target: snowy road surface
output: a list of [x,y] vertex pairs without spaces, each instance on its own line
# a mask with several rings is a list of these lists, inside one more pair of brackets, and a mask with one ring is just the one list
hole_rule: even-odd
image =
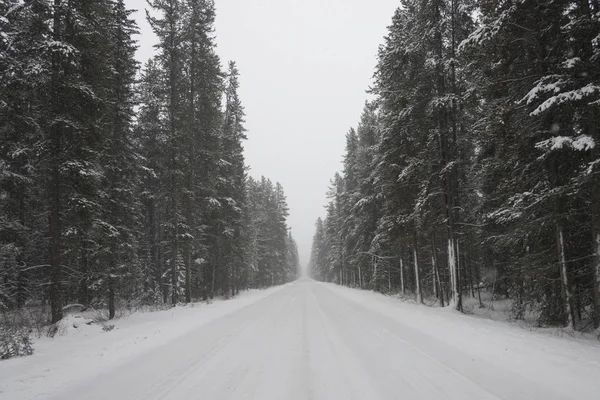
[[[7,399],[32,398],[77,399],[144,399],[405,399],[507,399],[565,399],[600,398],[600,346],[595,343],[527,331],[511,325],[461,316],[447,309],[432,309],[403,303],[380,295],[304,280],[300,280],[223,313],[188,330],[183,334],[125,361],[106,365],[100,372],[57,387],[47,384],[53,377],[53,365],[36,364],[36,355],[21,360],[17,367],[36,365],[43,377],[28,383],[31,376],[14,376],[7,365],[0,364],[0,385]],[[70,371],[64,365],[55,374],[68,375]],[[74,374],[78,365],[71,365]]]

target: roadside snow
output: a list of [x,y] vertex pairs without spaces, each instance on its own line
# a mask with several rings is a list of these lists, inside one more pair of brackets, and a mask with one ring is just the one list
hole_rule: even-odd
[[162,346],[212,321],[241,309],[269,296],[285,287],[281,286],[261,291],[242,292],[238,297],[230,300],[217,300],[210,304],[199,303],[157,312],[135,313],[125,318],[113,320],[106,323],[115,326],[111,331],[103,331],[103,326],[98,324],[88,324],[92,320],[80,315],[69,315],[62,320],[56,337],[36,339],[33,346],[35,351],[32,356],[12,359],[0,362],[0,399],[22,399],[45,398],[74,383],[86,380],[109,370],[114,366],[128,361],[154,349]]

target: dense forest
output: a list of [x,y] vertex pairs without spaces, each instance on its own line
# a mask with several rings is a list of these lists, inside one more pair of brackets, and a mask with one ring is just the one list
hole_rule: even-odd
[[600,154],[597,144],[600,139],[600,1],[594,0],[533,1],[475,0],[402,0],[379,52],[373,87],[357,128],[347,132],[343,169],[331,181],[325,218],[317,220],[311,259],[311,274],[319,280],[387,292],[411,292],[419,303],[430,297],[442,306],[451,305],[462,311],[464,296],[479,297],[482,291],[511,300],[513,318],[520,319],[532,312],[542,326],[556,325],[586,331],[600,325]]
[[297,247],[286,223],[288,212],[283,186],[264,177],[257,181],[248,176],[243,154],[244,110],[238,94],[239,74],[234,62],[223,68],[215,49],[214,27],[215,13],[213,0],[149,0],[147,18],[158,38],[155,56],[140,67],[135,59],[137,26],[123,0],[0,0],[0,310],[9,312],[27,307],[49,306],[49,323],[61,320],[65,306],[74,303],[106,309],[111,319],[119,307],[132,304],[168,304],[235,295],[239,290],[280,284],[296,278],[299,264]]

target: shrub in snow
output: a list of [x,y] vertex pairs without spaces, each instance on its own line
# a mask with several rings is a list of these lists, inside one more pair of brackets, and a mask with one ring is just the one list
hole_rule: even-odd
[[0,359],[5,360],[14,357],[31,355],[33,352],[32,342],[30,336],[30,329],[6,326],[0,326]]
[[28,331],[32,337],[41,337],[47,335],[48,329],[49,311],[46,307],[32,306],[28,306],[23,308],[14,310],[4,310],[0,312],[0,326],[7,327],[17,328]]

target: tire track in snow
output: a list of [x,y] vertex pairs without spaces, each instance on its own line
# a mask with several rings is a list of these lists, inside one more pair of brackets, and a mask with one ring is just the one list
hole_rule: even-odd
[[[341,304],[349,308],[356,318],[363,321],[370,321],[378,326],[391,337],[400,342],[417,354],[430,360],[469,385],[476,386],[493,398],[505,400],[528,400],[533,399],[560,400],[566,398],[537,384],[521,374],[501,368],[484,359],[474,359],[452,347],[399,321],[395,320],[366,308],[354,301],[338,295],[321,284],[320,288]],[[519,366],[515,365],[517,371]]]

